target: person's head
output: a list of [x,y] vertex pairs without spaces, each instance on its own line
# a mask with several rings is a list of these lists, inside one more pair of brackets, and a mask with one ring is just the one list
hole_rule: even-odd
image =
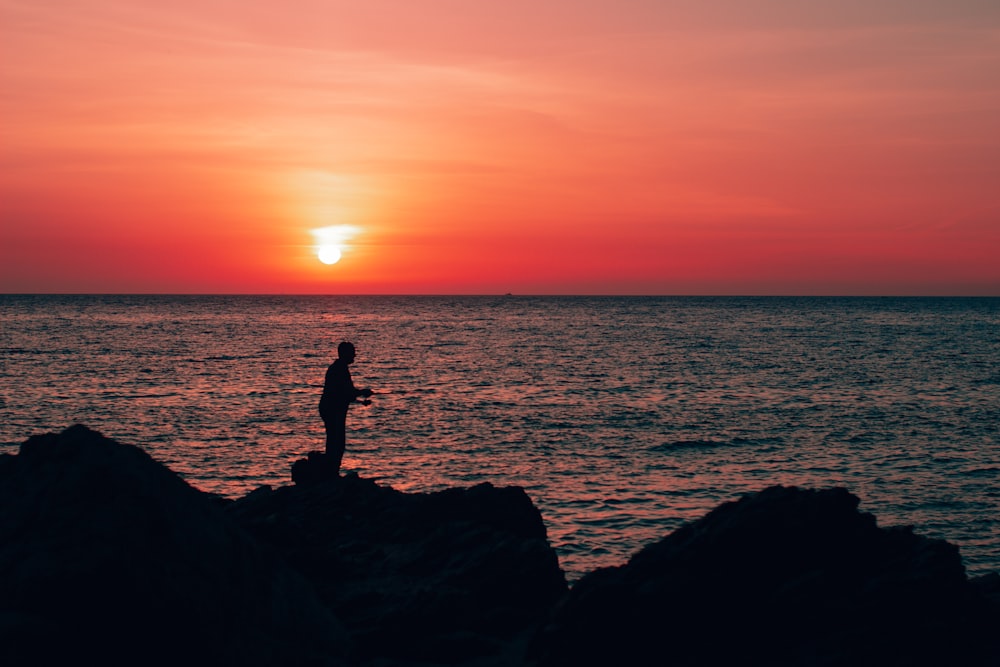
[[338,344],[338,357],[349,364],[353,362],[356,354],[354,345],[349,342],[345,341]]

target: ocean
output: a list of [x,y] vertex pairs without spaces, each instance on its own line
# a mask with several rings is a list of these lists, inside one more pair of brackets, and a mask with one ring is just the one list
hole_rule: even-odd
[[142,448],[202,490],[236,498],[261,485],[289,485],[291,462],[324,445],[317,405],[325,371],[340,340],[355,342],[354,382],[375,389],[372,406],[354,406],[348,418],[348,446],[343,468],[403,491],[426,491],[482,483],[522,486],[540,509],[569,580],[597,567],[621,564],[635,551],[727,500],[776,484],[814,487],[845,486],[882,525],[906,525],[959,546],[970,576],[1000,570],[1000,298],[580,297],[11,296],[0,296],[0,452],[14,452],[26,437],[80,423]]

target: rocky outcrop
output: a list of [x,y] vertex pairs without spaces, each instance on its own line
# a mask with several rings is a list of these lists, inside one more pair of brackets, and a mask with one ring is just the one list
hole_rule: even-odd
[[141,451],[78,426],[59,434],[29,438],[16,456],[0,455],[0,664],[289,665],[400,667],[463,665],[470,667],[594,665],[1000,665],[1000,579],[995,574],[968,581],[955,547],[902,528],[880,529],[872,516],[857,511],[858,499],[842,489],[815,491],[776,486],[723,505],[636,554],[626,565],[594,571],[568,590],[537,509],[521,489],[482,486],[408,495],[355,476],[339,478],[317,453],[294,466],[296,485],[260,489],[234,502],[201,493]]
[[404,494],[352,475],[341,479],[326,472],[321,455],[315,454],[293,466],[298,484],[273,490],[261,489],[234,503],[228,510],[250,532],[273,547],[315,584],[323,599],[348,628],[360,657],[452,664],[468,660],[513,661],[520,642],[530,633],[554,602],[567,592],[565,579],[547,539],[541,515],[521,488],[496,488],[489,484],[434,493]]
[[967,579],[956,548],[945,542],[921,537],[904,528],[880,529],[871,515],[857,512],[858,499],[841,488],[818,491],[773,487],[724,505],[636,554],[625,566],[598,570],[582,578],[553,612],[532,646],[531,657],[545,667],[569,665],[647,664],[653,655],[660,665],[1000,665],[997,613],[980,591],[992,585],[987,580],[973,587]]
[[345,632],[305,579],[241,530],[209,496],[196,490],[138,448],[117,443],[78,425],[59,434],[31,437],[16,456],[6,455],[0,459],[0,664],[109,664],[130,665],[229,664],[252,665],[299,664],[340,664],[350,647]]
[[323,467],[321,455],[305,468],[308,483],[276,489],[262,488],[233,503],[198,491],[134,446],[119,444],[79,425],[56,435],[35,436],[23,444],[17,456],[0,455],[0,665],[40,664],[383,665],[474,664],[478,666],[520,663],[525,642],[550,606],[568,590],[539,513],[521,489],[483,485],[428,494],[405,494],[357,477],[339,478]]

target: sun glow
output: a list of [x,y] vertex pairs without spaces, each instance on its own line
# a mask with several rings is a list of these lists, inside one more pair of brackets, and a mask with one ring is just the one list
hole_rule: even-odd
[[322,245],[318,247],[317,254],[320,261],[325,264],[330,265],[337,263],[341,259],[342,255],[341,249],[337,246],[333,245]]
[[318,259],[324,264],[329,265],[336,264],[342,257],[344,252],[348,247],[345,242],[358,234],[358,228],[350,225],[336,225],[311,230],[317,242],[315,247]]

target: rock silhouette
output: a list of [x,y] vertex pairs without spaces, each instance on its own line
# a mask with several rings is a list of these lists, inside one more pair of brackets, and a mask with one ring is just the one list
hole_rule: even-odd
[[670,665],[1000,665],[996,607],[967,580],[957,549],[948,543],[919,536],[906,528],[879,529],[873,516],[857,511],[858,499],[842,488],[817,491],[785,487],[772,487],[719,507],[636,554],[625,566],[598,570],[582,578],[556,609],[533,644],[531,654],[542,666],[629,664],[645,664],[651,655]]
[[270,545],[315,583],[323,599],[347,626],[361,657],[453,662],[501,656],[533,630],[552,604],[568,591],[554,551],[549,546],[542,517],[523,490],[515,487],[497,488],[487,484],[432,493],[405,494],[354,476],[340,478],[328,473],[322,456],[314,455],[293,467],[302,483],[273,490],[263,488],[234,503],[229,510],[247,530]]
[[239,528],[208,495],[198,491],[136,447],[120,444],[78,425],[58,434],[33,437],[22,444],[18,456],[0,456],[0,664],[139,664],[174,665],[190,663],[260,665],[315,663],[340,664],[349,646],[344,629],[320,601],[309,582]]
[[308,484],[258,490],[235,502],[197,491],[136,447],[120,444],[77,425],[59,434],[29,438],[16,456],[0,457],[0,664],[238,664],[242,665],[439,664],[518,664],[523,645],[547,610],[568,588],[539,513],[521,489],[483,485],[428,494],[405,494],[356,477],[341,478],[320,471]]
[[482,485],[433,493],[405,494],[356,476],[338,477],[315,455],[295,464],[296,484],[275,489],[263,487],[234,502],[199,492],[136,447],[120,444],[78,425],[58,434],[30,438],[16,455],[0,455],[0,665],[56,664],[357,665],[368,667],[626,665],[1000,665],[1000,576],[967,580],[956,547],[900,528],[879,528],[873,516],[857,511],[858,499],[842,489],[813,491],[775,486],[723,505],[636,554],[626,565],[594,571],[568,590],[538,511],[522,489]]

